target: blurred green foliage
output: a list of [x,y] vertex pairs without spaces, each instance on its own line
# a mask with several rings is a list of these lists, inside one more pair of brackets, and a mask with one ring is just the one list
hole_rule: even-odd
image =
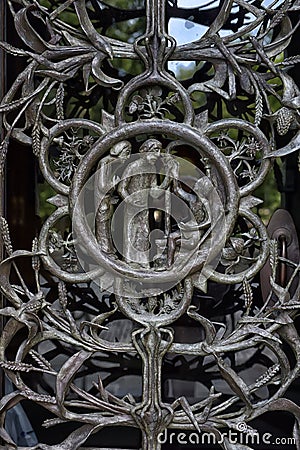
[[56,194],[54,190],[51,188],[52,187],[45,182],[43,183],[39,183],[38,186],[38,214],[42,222],[43,222],[56,210],[55,206],[49,203],[48,200]]
[[267,225],[274,211],[281,206],[281,195],[278,189],[275,178],[273,169],[271,170],[266,178],[264,182],[254,193],[255,196],[263,200],[263,203],[259,206],[258,211],[259,216],[262,218],[263,222]]

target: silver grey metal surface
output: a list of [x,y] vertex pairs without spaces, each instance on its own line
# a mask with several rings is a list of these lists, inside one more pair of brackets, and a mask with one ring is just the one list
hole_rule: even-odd
[[[49,428],[76,422],[77,428],[55,444],[41,443],[31,449],[58,450],[77,450],[104,427],[132,427],[141,430],[143,450],[160,450],[160,437],[167,428],[211,433],[224,449],[251,448],[221,438],[225,429],[237,430],[249,435],[253,430],[251,422],[269,411],[288,410],[295,418],[294,435],[299,449],[300,407],[284,395],[299,373],[300,341],[294,322],[300,307],[299,262],[279,252],[277,239],[270,238],[257,210],[262,201],[254,196],[272,168],[273,159],[299,150],[300,91],[286,69],[299,62],[299,58],[285,55],[297,26],[289,17],[300,11],[298,1],[276,1],[266,6],[259,2],[224,0],[213,9],[180,7],[175,1],[149,0],[114,6],[108,1],[69,1],[13,0],[6,2],[14,18],[16,31],[25,45],[21,49],[0,41],[0,47],[13,56],[26,58],[27,65],[4,96],[0,106],[6,135],[0,146],[0,168],[2,176],[11,138],[32,147],[45,181],[56,193],[48,199],[55,209],[44,222],[30,250],[13,249],[7,221],[1,218],[1,236],[7,255],[0,265],[0,287],[8,302],[0,312],[7,320],[0,340],[0,365],[17,390],[3,397],[0,404],[0,435],[7,448],[18,448],[5,428],[5,412],[26,398],[50,413],[43,426]],[[169,393],[165,387],[164,366],[176,361],[197,362],[193,401],[176,391],[176,362],[169,373]],[[210,24],[199,38],[181,45],[169,33],[167,24],[176,16],[193,23],[204,19]],[[262,304],[257,303],[254,278],[269,261],[268,292],[264,292]],[[180,81],[180,74],[171,71],[171,61],[195,61],[194,74]],[[213,315],[214,303],[220,303],[229,288],[232,295],[231,312]],[[30,258],[36,286],[27,286],[22,275],[22,263]],[[176,336],[179,319],[187,322],[194,334],[189,341]],[[135,380],[117,385],[131,362],[135,368]],[[244,372],[257,355],[258,374]],[[202,312],[202,305],[210,297],[212,314]],[[288,267],[285,283],[278,274],[284,264]],[[285,134],[289,141],[281,148],[275,143]],[[130,31],[133,23],[141,23],[138,32]],[[123,18],[128,28],[120,26]],[[138,377],[143,377],[139,391]],[[210,294],[213,285],[217,295]]]

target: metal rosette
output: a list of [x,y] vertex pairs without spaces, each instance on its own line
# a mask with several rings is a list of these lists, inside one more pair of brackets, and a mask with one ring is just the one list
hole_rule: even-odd
[[[50,252],[50,241],[55,229],[59,228],[61,233],[66,233],[66,221],[70,221],[69,217],[68,196],[70,189],[71,180],[75,173],[76,169],[76,165],[84,153],[89,148],[82,145],[87,137],[86,143],[96,141],[105,131],[103,126],[89,120],[74,118],[60,121],[50,129],[47,137],[44,137],[41,143],[41,150],[39,156],[39,163],[41,171],[49,184],[58,194],[49,201],[59,208],[49,216],[45,222],[40,232],[39,241],[39,247],[41,251],[41,258],[46,269],[55,276],[64,281],[74,283],[87,282],[102,270],[93,270],[93,274],[89,274],[77,268],[74,270],[66,270],[63,263],[63,256],[62,251],[57,252],[58,258],[54,258],[55,252]],[[59,154],[59,151],[75,158],[73,171],[69,175],[68,179],[62,178],[53,161],[53,155]],[[77,145],[80,149],[80,144],[85,151],[74,153],[74,147]],[[74,253],[73,258],[75,266],[76,255]],[[77,133],[80,133],[81,140],[78,139]],[[77,144],[74,138],[74,134],[77,138]]]
[[[50,161],[50,154],[51,148],[55,143],[58,148],[63,146],[64,135],[71,131],[74,133],[74,130],[82,130],[86,129],[88,133],[94,133],[95,139],[104,134],[105,130],[101,125],[86,119],[69,119],[61,121],[50,129],[47,138],[43,138],[41,145],[41,151],[39,157],[40,168],[45,178],[50,185],[58,194],[69,195],[69,188],[68,184],[62,181],[60,175],[53,165]],[[69,145],[75,144],[71,139]],[[83,155],[78,154],[78,159]]]
[[[262,202],[260,200],[250,195],[262,184],[272,165],[269,155],[270,151],[270,145],[262,131],[250,123],[237,119],[224,119],[207,126],[205,134],[219,144],[223,141],[224,145],[219,145],[220,150],[225,155],[233,170],[238,184],[241,198],[236,222],[243,219],[250,233],[233,232],[223,251],[219,267],[210,271],[209,278],[215,282],[230,284],[240,283],[245,279],[250,279],[260,271],[266,262],[269,252],[269,240],[266,228],[261,218],[251,210]],[[249,251],[251,238],[253,247]],[[246,163],[246,170],[241,166]],[[243,260],[249,264],[242,264]],[[233,270],[228,270],[229,266]],[[222,266],[222,258],[224,263]]]

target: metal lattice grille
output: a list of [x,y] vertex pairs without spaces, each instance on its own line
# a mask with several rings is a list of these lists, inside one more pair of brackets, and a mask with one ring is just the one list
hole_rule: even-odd
[[[274,160],[299,150],[299,121],[300,91],[288,71],[300,61],[298,56],[288,57],[287,49],[299,24],[299,1],[291,0],[267,2],[236,0],[215,1],[208,3],[159,0],[134,1],[84,0],[11,0],[6,2],[23,45],[19,47],[1,41],[1,50],[24,60],[24,68],[4,96],[0,107],[5,135],[0,147],[0,169],[3,176],[9,143],[16,140],[31,148],[39,165],[43,196],[48,198],[48,208],[42,203],[42,224],[30,250],[13,249],[7,219],[1,218],[2,239],[7,256],[0,265],[0,284],[8,303],[0,311],[7,320],[1,338],[1,366],[15,390],[4,395],[0,403],[1,422],[0,435],[6,448],[23,448],[9,425],[9,414],[24,400],[40,407],[42,426],[49,429],[49,441],[31,442],[29,448],[49,450],[108,447],[100,430],[124,427],[140,430],[142,449],[159,450],[170,429],[189,432],[189,444],[196,444],[205,432],[210,440],[202,445],[218,444],[225,449],[250,449],[251,435],[261,446],[254,422],[266,413],[285,409],[295,417],[293,441],[297,449],[300,408],[284,394],[298,376],[300,350],[298,333],[294,324],[299,308],[299,250],[295,242],[293,253],[285,232],[270,234],[258,212],[262,201],[255,196],[271,172]],[[277,218],[294,237],[295,232],[279,211]],[[32,282],[28,282],[22,271],[31,260]],[[231,441],[229,432],[239,432],[239,444]]]

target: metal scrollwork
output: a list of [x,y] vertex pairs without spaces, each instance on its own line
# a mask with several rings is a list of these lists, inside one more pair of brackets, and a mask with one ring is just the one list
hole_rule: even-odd
[[[299,150],[299,126],[300,90],[286,70],[299,62],[300,57],[288,57],[286,51],[299,24],[290,18],[299,11],[299,2],[291,0],[266,3],[238,0],[213,1],[213,6],[182,7],[180,1],[152,0],[123,2],[72,0],[11,0],[7,3],[24,46],[20,49],[1,41],[0,47],[9,54],[26,59],[26,65],[0,103],[6,135],[0,146],[0,168],[2,175],[11,138],[31,146],[45,181],[55,192],[48,201],[57,209],[45,220],[31,250],[14,250],[6,218],[1,218],[1,236],[7,255],[0,265],[0,284],[8,303],[0,312],[7,320],[0,340],[0,365],[16,388],[0,400],[0,434],[6,448],[20,448],[4,427],[7,411],[26,398],[49,412],[42,425],[48,428],[70,423],[77,427],[55,444],[40,443],[30,448],[49,450],[77,450],[105,427],[124,426],[141,430],[143,450],[160,450],[162,436],[168,428],[210,433],[223,449],[251,448],[230,442],[222,433],[229,429],[252,434],[252,421],[267,412],[284,409],[294,415],[296,439],[300,423],[300,407],[284,395],[299,373],[300,355],[299,336],[293,321],[300,311],[299,262],[280,253],[277,242],[270,238],[256,207],[262,202],[256,196],[256,189],[264,183],[274,159]],[[195,385],[201,385],[202,395],[192,401],[176,390],[166,394],[162,381],[180,378],[171,362],[180,357],[181,361],[197,361],[197,375],[189,366]],[[203,34],[185,44],[172,35],[172,22],[177,18],[200,29]],[[256,302],[256,277],[268,264],[270,288],[262,303]],[[128,370],[127,364],[137,368],[136,376],[142,376],[142,389],[129,383],[118,390],[115,383]],[[22,272],[22,263],[30,258],[36,286],[27,285]],[[191,343],[180,338],[181,321],[196,331]],[[193,72],[182,77],[175,68],[177,62],[192,62]],[[260,362],[257,377],[243,375],[256,356]],[[230,301],[229,312],[213,315],[226,294]],[[283,263],[288,267],[289,278],[283,286],[277,275]],[[277,147],[278,135],[291,137],[284,147]],[[210,313],[204,308],[207,298],[212,304]]]

